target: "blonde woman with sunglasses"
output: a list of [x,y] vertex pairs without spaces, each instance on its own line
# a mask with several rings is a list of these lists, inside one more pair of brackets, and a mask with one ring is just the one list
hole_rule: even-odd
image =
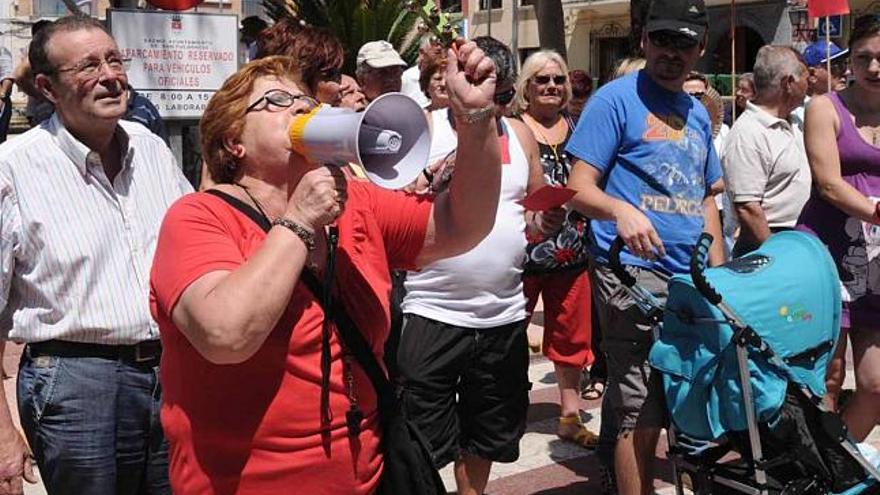
[[[597,446],[598,436],[586,428],[579,417],[581,370],[594,360],[591,345],[591,293],[587,272],[586,219],[575,211],[558,208],[545,213],[564,217],[563,227],[548,236],[536,233],[529,236],[524,278],[524,287],[530,315],[534,310],[538,297],[542,297],[545,321],[542,351],[554,364],[560,395],[561,412],[557,433],[560,438],[590,448]],[[528,57],[516,85],[516,101],[520,117],[532,131],[537,141],[545,182],[555,186],[566,186],[572,163],[563,150],[575,126],[565,111],[572,94],[567,65],[560,55],[552,51],[539,51]]]

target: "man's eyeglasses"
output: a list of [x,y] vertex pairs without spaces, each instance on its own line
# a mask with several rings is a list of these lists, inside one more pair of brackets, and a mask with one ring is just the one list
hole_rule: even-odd
[[[838,75],[842,75],[846,72],[847,68],[847,62],[845,58],[836,60],[832,60],[830,66],[832,74]],[[825,64],[822,64],[822,67],[825,67]]]
[[111,53],[105,58],[94,58],[85,60],[78,63],[71,67],[54,69],[56,73],[72,72],[79,77],[86,79],[91,79],[97,77],[101,70],[102,66],[106,65],[113,72],[118,74],[123,73],[130,66],[131,59],[126,59],[117,53]]
[[[876,61],[880,62],[880,54],[864,53],[855,53],[852,58],[853,67],[864,68],[870,67],[873,61],[878,60]],[[832,63],[832,71],[834,70],[833,61]]]
[[659,48],[670,48],[680,50],[690,49],[698,45],[698,41],[687,36],[679,34],[673,31],[656,31],[648,34],[648,38],[652,44]]
[[308,105],[308,111],[319,105],[318,101],[308,95],[302,94],[295,95],[283,90],[277,89],[272,89],[263,94],[259,99],[247,107],[246,114],[256,110],[261,103],[266,102],[264,109],[270,105],[279,108],[290,108],[296,101],[301,100],[305,101]]
[[567,76],[563,75],[552,76],[544,75],[539,75],[532,78],[534,82],[539,85],[547,85],[552,80],[556,86],[560,86],[564,85],[567,80]]
[[499,93],[495,93],[493,100],[496,105],[504,106],[509,104],[513,99],[516,93],[515,87],[511,87],[509,90]]
[[692,96],[697,99],[702,99],[705,95],[707,93],[699,91],[698,92],[694,92],[688,93]]

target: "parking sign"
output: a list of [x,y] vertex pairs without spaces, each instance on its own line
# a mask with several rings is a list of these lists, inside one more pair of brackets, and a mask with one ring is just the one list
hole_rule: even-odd
[[832,16],[825,18],[826,17],[819,18],[818,25],[818,35],[824,38],[826,29],[829,29],[828,37],[840,37],[842,32],[842,16],[838,15],[836,16]]

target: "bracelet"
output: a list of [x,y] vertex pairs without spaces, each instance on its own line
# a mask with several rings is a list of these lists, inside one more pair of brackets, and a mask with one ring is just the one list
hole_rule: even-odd
[[431,172],[427,167],[422,170],[422,174],[428,182],[430,184],[432,184],[434,179],[435,174]]
[[282,226],[290,230],[299,237],[306,247],[308,251],[313,251],[315,248],[315,238],[314,233],[297,223],[284,217],[279,217],[272,222],[273,226],[278,225]]
[[470,110],[461,114],[455,114],[456,120],[468,124],[476,124],[486,120],[491,117],[494,117],[495,113],[495,104],[492,103],[487,106],[476,110]]

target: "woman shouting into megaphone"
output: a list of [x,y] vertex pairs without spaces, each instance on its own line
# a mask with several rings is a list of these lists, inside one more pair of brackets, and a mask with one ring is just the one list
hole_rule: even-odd
[[151,310],[161,329],[163,351],[161,376],[164,396],[162,422],[170,443],[170,476],[175,494],[374,493],[383,485],[383,446],[376,390],[341,334],[338,311],[345,312],[379,362],[388,330],[389,271],[412,268],[470,250],[491,230],[500,191],[500,158],[493,116],[494,64],[470,42],[450,51],[446,82],[459,133],[457,170],[449,191],[431,200],[380,189],[367,182],[349,180],[337,169],[308,162],[293,150],[287,135],[290,122],[316,105],[289,58],[271,57],[254,61],[229,78],[208,104],[201,122],[202,151],[215,187],[183,198],[169,209],[161,230],[151,276]]

